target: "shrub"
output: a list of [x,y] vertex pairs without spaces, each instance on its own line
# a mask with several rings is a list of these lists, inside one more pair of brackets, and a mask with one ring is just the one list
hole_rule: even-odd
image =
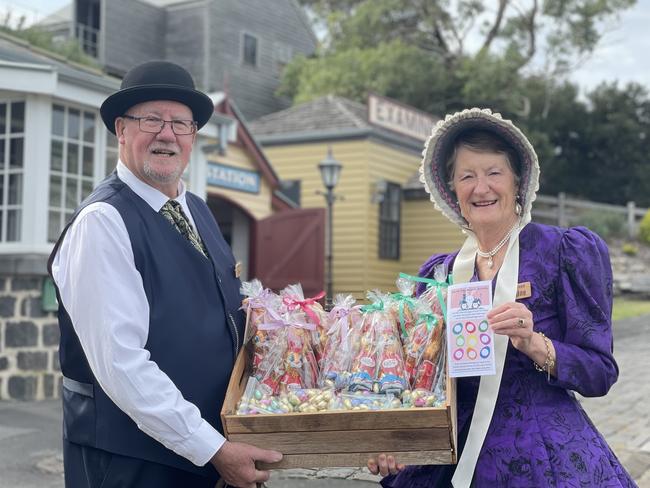
[[632,243],[624,243],[622,247],[622,252],[626,255],[631,256],[636,256],[639,250],[637,246]]
[[612,213],[592,210],[584,213],[575,221],[579,225],[583,225],[599,235],[606,240],[617,237],[622,237],[625,233],[625,219],[623,216]]
[[646,244],[650,244],[650,209],[645,215],[642,220],[639,227],[639,239]]

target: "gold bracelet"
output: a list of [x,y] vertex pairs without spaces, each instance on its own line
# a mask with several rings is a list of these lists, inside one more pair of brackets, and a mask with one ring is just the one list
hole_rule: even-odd
[[546,349],[547,355],[543,366],[541,366],[536,362],[534,362],[535,369],[540,372],[546,372],[548,381],[550,381],[551,371],[555,364],[555,362],[551,354],[550,344],[550,339],[547,338],[544,333],[540,332],[536,332],[543,338]]

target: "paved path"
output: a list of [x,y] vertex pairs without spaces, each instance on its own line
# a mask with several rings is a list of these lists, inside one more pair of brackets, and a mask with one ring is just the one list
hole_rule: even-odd
[[[615,355],[621,371],[619,380],[606,397],[582,400],[585,408],[596,425],[606,438],[623,463],[638,483],[640,488],[650,488],[650,370],[647,366],[650,340],[650,315],[614,323],[615,343]],[[63,488],[63,483],[60,441],[61,431],[60,401],[19,403],[0,402],[0,488]],[[291,470],[275,472],[268,488],[369,488],[376,485],[376,479],[364,470],[340,469],[323,470]]]

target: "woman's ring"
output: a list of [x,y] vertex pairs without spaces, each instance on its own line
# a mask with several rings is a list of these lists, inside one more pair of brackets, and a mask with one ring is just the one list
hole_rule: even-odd
[[525,326],[525,322],[523,318],[518,318],[517,323],[517,325],[521,328],[523,328]]

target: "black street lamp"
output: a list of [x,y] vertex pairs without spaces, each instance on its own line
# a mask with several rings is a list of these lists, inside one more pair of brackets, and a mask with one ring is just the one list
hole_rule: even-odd
[[326,261],[327,265],[326,286],[326,306],[332,305],[333,295],[332,286],[333,282],[332,267],[332,260],[333,208],[334,202],[337,198],[333,191],[338,182],[340,173],[342,168],[342,164],[333,158],[331,146],[329,147],[326,158],[318,164],[323,184],[326,189],[326,193],[318,192],[324,196],[326,201],[328,214],[327,231]]

